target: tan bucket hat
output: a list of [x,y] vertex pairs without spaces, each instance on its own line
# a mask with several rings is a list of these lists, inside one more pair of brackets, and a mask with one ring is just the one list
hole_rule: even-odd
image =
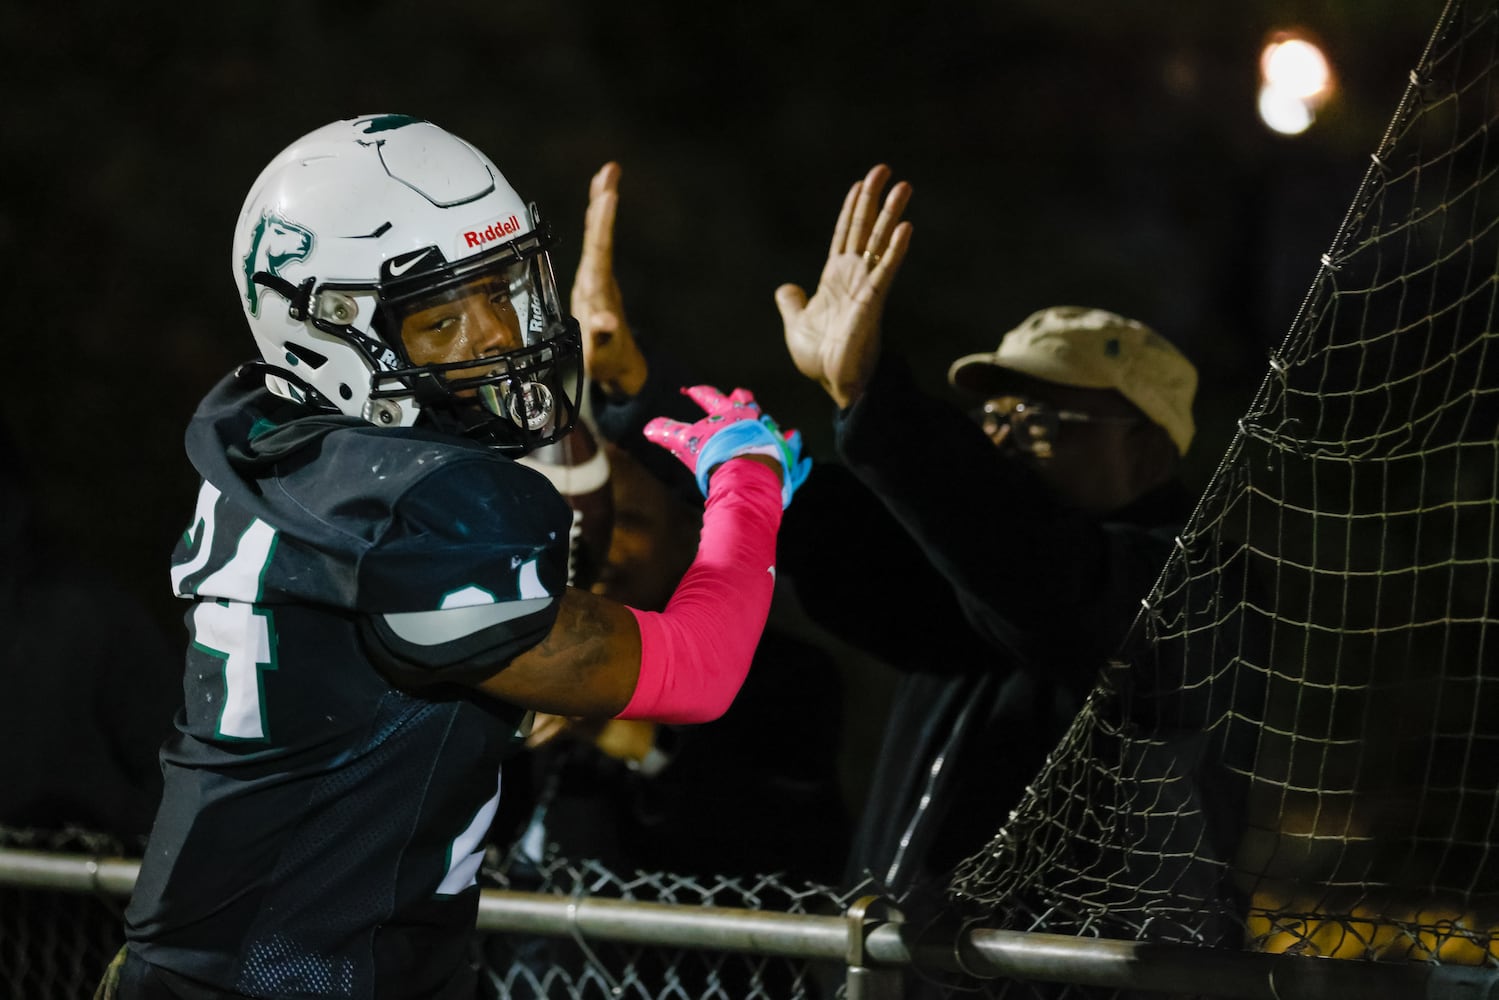
[[1198,379],[1196,368],[1175,346],[1143,324],[1106,310],[1073,306],[1054,306],[1036,312],[1005,334],[995,352],[965,355],[951,364],[947,380],[956,387],[981,394],[1001,389],[998,368],[1055,383],[1082,388],[1114,389],[1169,433],[1179,452],[1185,455],[1195,432],[1192,407]]

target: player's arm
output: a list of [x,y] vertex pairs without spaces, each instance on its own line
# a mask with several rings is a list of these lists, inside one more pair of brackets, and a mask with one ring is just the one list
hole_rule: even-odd
[[679,723],[708,721],[726,710],[743,682],[767,616],[774,579],[775,538],[782,507],[782,465],[770,457],[752,454],[728,460],[712,473],[699,553],[662,613],[644,612],[573,587],[565,591],[556,620],[546,638],[479,683],[484,692],[526,708],[570,716],[636,718]]
[[532,585],[531,596],[505,602],[481,602],[441,610],[369,616],[362,622],[366,648],[380,670],[395,683],[419,689],[442,683],[465,684],[525,708],[570,716],[621,717],[675,723],[708,721],[725,711],[742,683],[767,616],[774,582],[775,542],[783,508],[809,471],[810,461],[799,459],[800,436],[782,434],[742,389],[728,396],[701,385],[687,392],[710,415],[692,424],[660,419],[646,426],[645,436],[676,454],[692,472],[706,496],[698,553],[662,612],[643,612],[569,587],[550,594]]
[[526,708],[560,715],[590,717],[613,717],[624,709],[635,689],[640,671],[641,641],[636,619],[627,606],[570,586],[561,597],[558,615],[546,638],[477,685],[486,693]]
[[645,437],[674,453],[693,473],[706,497],[698,552],[662,613],[641,611],[569,589],[547,638],[480,683],[481,690],[526,707],[569,715],[607,715],[672,723],[703,722],[724,713],[742,685],[767,617],[774,584],[775,540],[783,509],[810,471],[810,460],[799,460],[800,436],[782,433],[759,409],[750,392],[740,389],[726,396],[706,385],[684,390],[708,415],[692,425],[659,417],[645,427]]

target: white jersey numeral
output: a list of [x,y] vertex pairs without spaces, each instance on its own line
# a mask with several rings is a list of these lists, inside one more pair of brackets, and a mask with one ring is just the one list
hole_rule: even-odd
[[259,600],[263,576],[269,566],[278,536],[274,528],[258,518],[252,518],[241,534],[230,558],[195,586],[187,587],[186,580],[206,568],[213,554],[221,492],[205,480],[201,487],[192,525],[186,534],[187,543],[195,549],[190,559],[172,567],[171,576],[174,592],[183,597],[218,598],[249,602]]
[[202,569],[211,555],[215,521],[214,514],[215,506],[221,494],[217,488],[205,480],[200,489],[192,524],[186,534],[187,543],[193,544],[195,534],[197,550],[189,561],[173,567],[171,573],[173,592],[184,597],[193,596],[183,590],[183,581],[190,575]]
[[194,643],[199,649],[223,661],[224,700],[216,730],[218,736],[234,739],[264,739],[267,735],[262,669],[276,669],[270,613],[247,603],[202,601],[193,609]]
[[253,604],[260,598],[262,582],[276,546],[277,532],[266,522],[253,518],[240,536],[231,557],[194,587],[184,589],[188,578],[206,568],[212,556],[221,491],[204,481],[187,541],[197,549],[189,560],[172,568],[173,590],[182,596],[197,596],[198,603],[191,613],[194,646],[223,663],[224,696],[216,731],[220,737],[235,739],[266,739],[267,731],[262,669],[275,669],[275,645],[272,613]]
[[448,869],[437,890],[439,895],[454,895],[477,883],[476,877],[484,856],[484,838],[489,830],[497,810],[500,794],[498,780],[495,794],[482,805],[468,827],[451,843],[448,853]]

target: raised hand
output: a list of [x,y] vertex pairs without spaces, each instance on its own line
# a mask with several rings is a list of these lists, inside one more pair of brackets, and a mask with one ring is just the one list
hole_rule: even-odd
[[525,742],[527,749],[534,750],[559,740],[570,740],[592,744],[609,756],[631,763],[638,763],[648,755],[654,744],[656,724],[647,721],[593,718],[577,718],[536,712],[532,728]]
[[886,296],[909,245],[913,225],[900,219],[913,191],[905,181],[894,184],[880,207],[880,195],[891,175],[888,166],[879,164],[849,190],[836,224],[828,258],[810,302],[801,286],[786,284],[776,289],[775,299],[783,321],[787,348],[797,369],[823,386],[841,409],[849,406],[861,395],[878,359],[881,319]]
[[647,378],[647,363],[630,331],[613,265],[614,229],[618,203],[618,188],[621,171],[620,164],[610,161],[591,178],[581,254],[571,294],[571,310],[581,327],[585,370],[591,380],[613,396],[635,396]]
[[770,417],[762,413],[751,392],[739,387],[727,396],[712,386],[698,385],[681,390],[706,412],[704,417],[690,424],[661,417],[653,418],[642,430],[647,439],[669,450],[693,473],[702,493],[707,497],[711,473],[717,466],[735,457],[754,456],[781,472],[783,487],[783,506],[789,505],[793,494],[810,472],[811,460],[800,456],[802,438],[798,431],[782,432]]

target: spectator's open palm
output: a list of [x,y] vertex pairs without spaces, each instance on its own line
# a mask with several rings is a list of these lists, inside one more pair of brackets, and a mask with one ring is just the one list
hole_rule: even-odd
[[618,185],[622,170],[618,163],[608,162],[591,178],[581,254],[571,296],[571,311],[580,324],[585,368],[590,379],[612,394],[634,396],[646,378],[647,364],[627,323],[620,290],[613,267],[614,229],[618,203]]
[[810,301],[801,287],[790,283],[777,288],[775,298],[783,320],[787,348],[799,372],[821,384],[841,409],[851,405],[863,391],[878,359],[881,316],[888,290],[908,248],[913,226],[900,218],[913,191],[906,181],[895,184],[876,213],[881,193],[891,174],[887,165],[877,165],[849,190],[838,218],[829,253],[816,290]]

